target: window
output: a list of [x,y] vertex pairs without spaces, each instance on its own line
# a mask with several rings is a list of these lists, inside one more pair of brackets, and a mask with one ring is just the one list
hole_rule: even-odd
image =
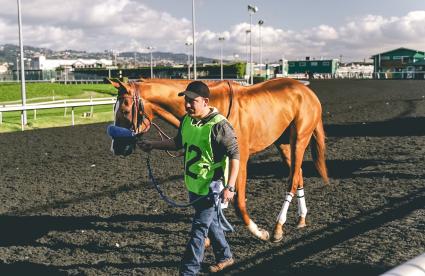
[[381,56],[381,58],[380,56],[381,60],[390,60],[390,56]]
[[289,67],[294,67],[295,65],[295,63],[293,62],[289,62]]
[[325,66],[329,66],[330,65],[329,61],[325,61],[321,63],[323,64],[321,65]]
[[301,67],[306,67],[306,62],[300,62],[299,65]]
[[314,61],[312,63],[311,61],[311,66],[318,66],[318,62]]

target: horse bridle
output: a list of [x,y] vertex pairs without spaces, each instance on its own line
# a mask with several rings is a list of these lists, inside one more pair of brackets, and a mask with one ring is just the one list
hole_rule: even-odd
[[[151,120],[145,111],[144,105],[143,101],[139,95],[131,96],[119,95],[117,96],[117,100],[115,103],[114,110],[116,110],[116,105],[119,104],[120,100],[124,100],[126,98],[132,99],[132,106],[131,110],[132,114],[131,129],[136,135],[142,135],[149,131],[151,124],[152,126],[152,122]],[[142,124],[145,125],[145,129],[139,132],[140,127]],[[145,121],[146,119],[148,122],[147,124]]]

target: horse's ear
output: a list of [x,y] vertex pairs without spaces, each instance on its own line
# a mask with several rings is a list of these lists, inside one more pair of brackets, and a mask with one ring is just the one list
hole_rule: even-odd
[[118,79],[116,78],[104,78],[103,82],[107,84],[111,84],[112,85],[116,88],[125,87],[125,84]]

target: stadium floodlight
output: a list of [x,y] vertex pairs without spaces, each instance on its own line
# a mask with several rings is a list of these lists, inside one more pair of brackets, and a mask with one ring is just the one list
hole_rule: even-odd
[[191,78],[190,73],[190,68],[191,64],[190,59],[190,46],[194,45],[193,44],[192,42],[186,42],[185,45],[188,46],[187,58],[188,74],[188,80],[192,79]]
[[260,71],[260,75],[262,75],[261,67],[262,65],[262,43],[261,28],[264,23],[264,21],[260,19],[258,22],[259,28],[259,57]]
[[225,38],[226,37],[220,37],[218,38],[220,42],[220,59],[221,75],[221,80],[223,80],[223,45]]
[[252,47],[252,15],[258,11],[258,7],[252,5],[248,5],[248,11],[250,18],[250,83],[252,86],[253,82],[253,64]]
[[150,52],[150,76],[152,80],[153,77],[153,65],[152,50],[155,49],[151,46],[147,46],[146,49],[148,49]]
[[192,0],[192,34],[193,58],[193,68],[194,80],[198,79],[197,78],[197,67],[196,62],[197,64],[196,57],[196,48],[195,29],[195,0]]
[[[26,92],[25,79],[24,58],[23,44],[22,27],[21,5],[20,0],[17,0],[18,13],[18,17],[19,39],[20,56],[21,74],[21,90],[22,106],[25,107],[26,103]],[[23,110],[21,114],[21,121],[22,126],[27,125],[27,114],[26,110]],[[18,70],[17,73],[19,75]]]

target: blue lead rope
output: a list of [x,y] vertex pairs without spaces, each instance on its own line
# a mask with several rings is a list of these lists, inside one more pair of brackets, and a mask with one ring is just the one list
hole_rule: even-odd
[[214,204],[217,211],[218,218],[220,226],[225,232],[234,232],[235,230],[225,217],[220,203],[220,199],[216,197],[221,197],[221,193],[211,193],[207,195],[198,198],[186,204],[182,203],[178,203],[174,201],[165,195],[156,179],[153,174],[150,162],[150,155],[148,154],[146,159],[146,163],[148,171],[148,175],[153,185],[161,197],[165,202],[171,206],[179,208],[186,208],[192,206],[197,202],[211,195],[215,196],[214,197]]

